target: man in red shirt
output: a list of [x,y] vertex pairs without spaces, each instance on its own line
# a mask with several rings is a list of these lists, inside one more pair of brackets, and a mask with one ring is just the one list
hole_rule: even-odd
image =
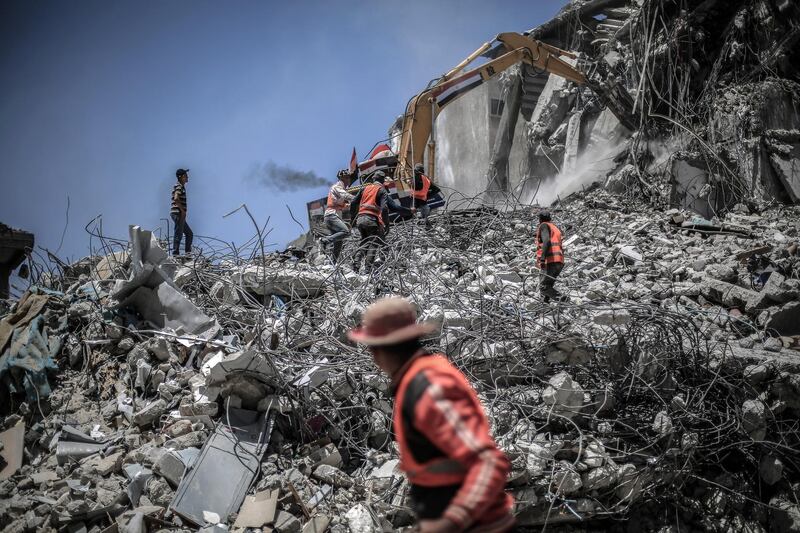
[[382,299],[368,307],[363,316],[362,326],[349,332],[350,339],[368,346],[377,366],[391,377],[391,391],[395,396],[393,428],[400,452],[400,467],[408,478],[413,509],[417,515],[419,530],[424,533],[477,532],[508,532],[515,525],[512,513],[513,498],[503,491],[511,465],[489,434],[489,424],[476,394],[464,375],[441,354],[432,354],[423,349],[420,338],[436,329],[437,325],[430,323],[417,324],[415,310],[407,300],[395,296]]

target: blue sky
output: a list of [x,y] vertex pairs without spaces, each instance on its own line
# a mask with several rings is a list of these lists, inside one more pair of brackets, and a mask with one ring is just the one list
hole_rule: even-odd
[[152,229],[165,225],[176,167],[190,167],[189,222],[196,234],[242,244],[255,233],[244,212],[222,219],[223,215],[246,202],[261,225],[269,219],[271,249],[279,249],[303,231],[290,217],[286,205],[305,226],[305,202],[326,194],[326,188],[277,193],[244,179],[253,166],[269,161],[334,179],[336,170],[346,165],[354,145],[361,159],[386,131],[412,95],[500,31],[524,31],[554,16],[565,0],[491,2],[467,0],[441,2],[414,0],[400,2],[308,1],[293,2],[176,0],[153,2],[92,0],[37,2],[13,0],[0,3],[0,221],[36,233],[37,244],[55,252],[61,240],[69,196],[69,220],[59,257],[73,259],[88,255],[89,238],[83,227],[96,215],[102,215],[104,234],[125,239],[129,223]]

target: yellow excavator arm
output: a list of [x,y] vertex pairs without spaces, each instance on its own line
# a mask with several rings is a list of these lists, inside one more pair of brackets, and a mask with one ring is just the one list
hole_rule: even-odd
[[[596,83],[588,79],[586,75],[559,57],[563,56],[575,58],[575,54],[541,42],[518,33],[500,33],[493,41],[487,42],[430,86],[410,100],[404,115],[395,178],[410,179],[415,164],[423,162],[427,151],[429,166],[429,177],[434,178],[435,147],[435,122],[438,115],[446,105],[519,62],[523,62],[581,85],[587,85],[599,95],[626,127],[633,130],[632,108],[625,98],[604,90]],[[491,48],[498,41],[507,50],[502,55],[471,70],[462,72],[468,65]]]

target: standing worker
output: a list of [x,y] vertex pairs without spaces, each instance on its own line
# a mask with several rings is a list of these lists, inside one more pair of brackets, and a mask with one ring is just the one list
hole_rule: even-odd
[[355,174],[351,174],[348,170],[344,169],[337,172],[337,181],[330,189],[324,214],[324,221],[325,225],[330,232],[330,235],[321,237],[320,241],[324,247],[332,243],[332,260],[336,265],[343,246],[343,240],[349,235],[350,230],[340,216],[339,211],[346,209],[355,196],[348,193],[346,189],[351,183]]
[[541,269],[540,276],[540,291],[546,304],[552,298],[562,302],[563,296],[553,287],[564,266],[564,257],[562,247],[562,232],[551,220],[551,215],[548,211],[544,210],[539,212],[539,223],[536,233],[537,250],[536,255],[537,266]]
[[411,212],[392,198],[384,186],[386,175],[381,171],[376,171],[373,176],[373,181],[361,189],[352,200],[350,206],[351,219],[355,219],[355,224],[361,236],[359,247],[354,258],[353,268],[358,273],[363,256],[365,268],[371,270],[378,250],[385,244],[384,238],[388,221],[389,210]]
[[173,256],[178,256],[180,253],[180,245],[182,237],[185,235],[185,254],[190,255],[193,237],[193,233],[187,222],[187,199],[185,185],[189,180],[188,173],[188,169],[179,168],[176,172],[176,176],[178,183],[173,187],[170,214],[174,224]]
[[427,228],[431,228],[428,218],[432,209],[428,204],[428,200],[431,195],[437,193],[441,190],[435,185],[431,181],[424,173],[424,167],[422,163],[417,163],[414,168],[414,180],[412,189],[412,193],[414,198],[414,206],[420,214]]
[[390,388],[395,398],[393,414],[393,429],[400,453],[400,467],[407,476],[413,508],[418,520],[418,531],[428,533],[472,531],[479,532],[506,532],[514,526],[514,518],[511,512],[514,499],[503,491],[511,465],[504,453],[500,451],[490,434],[488,421],[475,392],[464,375],[441,354],[431,354],[423,348],[420,338],[438,328],[434,323],[418,323],[415,310],[406,299],[390,296],[370,305],[365,311],[361,327],[350,331],[348,335],[351,340],[367,345],[377,366],[391,378]]

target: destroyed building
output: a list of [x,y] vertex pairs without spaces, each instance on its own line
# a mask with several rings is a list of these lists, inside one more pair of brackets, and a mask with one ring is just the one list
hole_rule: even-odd
[[[449,190],[449,208],[432,216],[432,230],[408,221],[393,225],[380,267],[368,275],[332,263],[310,245],[265,255],[258,242],[249,249],[209,248],[186,264],[173,261],[153,233],[132,225],[127,244],[93,231],[95,254],[73,264],[38,265],[22,298],[0,306],[0,527],[8,531],[181,531],[374,532],[402,530],[413,523],[391,433],[392,401],[388,382],[363,350],[346,339],[368,304],[383,294],[399,294],[415,304],[422,318],[442,325],[425,343],[444,353],[469,376],[492,423],[494,437],[513,464],[508,483],[520,528],[532,531],[800,531],[800,254],[800,206],[797,201],[798,129],[798,6],[786,0],[728,1],[574,1],[530,35],[581,54],[623,80],[637,103],[642,127],[626,131],[596,100],[568,82],[522,69],[467,94],[444,111],[439,129],[439,183]],[[539,299],[531,202],[548,203],[565,236],[566,267],[558,282],[569,300],[547,305]],[[474,146],[453,131],[475,131]],[[350,238],[343,254],[345,265],[357,243]],[[513,143],[496,142],[503,130],[513,133]]]

